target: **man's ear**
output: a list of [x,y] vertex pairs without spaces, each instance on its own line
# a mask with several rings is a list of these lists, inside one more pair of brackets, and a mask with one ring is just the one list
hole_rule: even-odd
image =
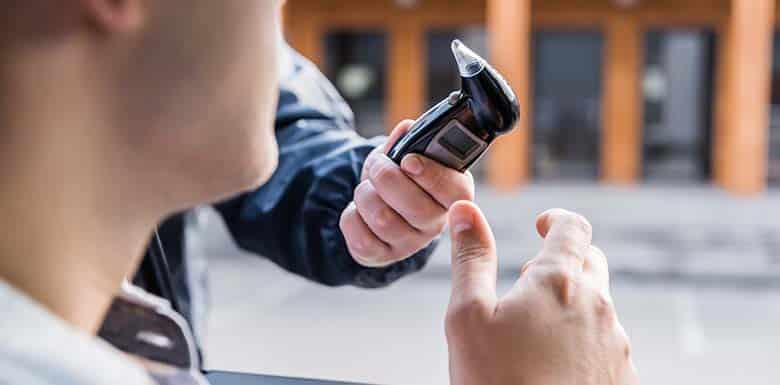
[[80,0],[83,5],[86,16],[100,29],[107,32],[127,32],[135,30],[141,27],[145,21],[146,13],[146,0]]

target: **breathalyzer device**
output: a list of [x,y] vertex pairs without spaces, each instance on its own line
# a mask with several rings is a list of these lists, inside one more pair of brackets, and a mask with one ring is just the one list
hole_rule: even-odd
[[398,165],[406,155],[412,153],[420,154],[435,160],[453,169],[464,172],[476,162],[486,151],[495,138],[512,130],[519,116],[519,105],[515,94],[502,76],[483,59],[457,39],[452,42],[452,51],[458,66],[461,79],[461,89],[452,93],[417,119],[409,131],[394,144],[387,154]]

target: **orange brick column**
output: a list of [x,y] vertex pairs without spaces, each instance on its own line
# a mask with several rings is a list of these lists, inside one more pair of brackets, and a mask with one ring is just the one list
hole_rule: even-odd
[[604,82],[602,118],[601,180],[605,182],[619,184],[634,184],[638,179],[640,174],[642,129],[641,122],[641,109],[642,105],[640,83],[643,53],[642,46],[642,33],[638,21],[630,15],[617,14],[609,20],[606,27],[606,48],[604,54],[603,76]]
[[388,82],[389,86],[387,98],[387,120],[386,124],[388,132],[402,119],[416,119],[423,111],[425,103],[425,91],[426,87],[425,72],[427,65],[425,54],[425,37],[424,30],[419,22],[405,22],[395,21],[390,29],[390,42],[388,56]]
[[285,37],[289,44],[304,56],[321,68],[324,61],[323,52],[323,48],[324,30],[319,18],[310,13],[312,12],[302,7],[304,2],[298,1],[286,1],[282,9],[282,24]]
[[514,132],[499,139],[490,150],[487,166],[489,183],[500,189],[508,190],[527,182],[529,175],[529,161],[530,113],[531,109],[530,90],[530,62],[531,22],[531,0],[487,0],[487,23],[489,38],[489,49],[492,63],[505,77],[516,93],[521,105],[521,114],[519,122]]
[[725,164],[726,160],[725,141],[732,114],[730,102],[730,97],[732,93],[730,89],[731,83],[729,77],[731,73],[731,41],[732,35],[730,29],[730,23],[726,22],[718,28],[718,34],[717,61],[716,68],[717,74],[715,96],[715,106],[714,127],[712,146],[712,174],[713,182],[717,185],[723,186],[725,178],[724,170],[726,169]]
[[743,195],[761,193],[767,186],[768,143],[772,46],[775,0],[733,0],[725,45],[728,50],[724,70],[728,72],[720,77],[729,83],[720,90],[725,93],[719,105],[727,114],[719,116],[722,121],[716,136],[716,174],[719,184],[731,192]]

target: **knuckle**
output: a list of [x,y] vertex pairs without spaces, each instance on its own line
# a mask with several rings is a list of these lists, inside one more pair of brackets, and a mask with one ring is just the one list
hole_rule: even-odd
[[547,266],[541,273],[541,281],[544,286],[552,290],[561,305],[567,306],[572,304],[576,282],[576,276],[571,270],[562,266]]
[[521,275],[526,273],[526,272],[537,262],[533,259],[526,261],[523,265],[521,269]]
[[[439,189],[448,187],[446,181],[446,170],[443,166],[435,162],[432,166],[428,165],[425,169],[423,176],[428,182],[429,186],[435,189]],[[428,162],[427,158],[425,161]]]
[[630,360],[632,353],[632,347],[630,339],[625,330],[618,322],[615,322],[616,328],[615,335],[616,333],[616,340],[615,349],[617,350],[618,354],[622,354],[623,358]]
[[619,339],[620,340],[624,351],[627,356],[631,356],[630,355],[632,351],[632,347],[631,340],[623,326],[619,322],[615,322],[617,326]]
[[614,305],[608,297],[602,293],[598,293],[595,297],[594,305],[594,311],[596,315],[599,319],[604,320],[611,321],[614,317],[615,312]]
[[374,219],[378,230],[385,232],[396,229],[398,226],[398,221],[395,215],[395,212],[389,207],[385,206],[378,209],[374,214]]
[[622,347],[622,352],[625,359],[630,359],[632,352],[632,348],[630,343],[628,339],[627,338],[623,340]]
[[570,270],[563,267],[558,266],[556,267],[549,268],[545,275],[546,282],[552,285],[556,288],[560,289],[565,287],[573,283],[574,279],[574,274]]
[[372,174],[371,180],[375,183],[379,185],[394,185],[398,183],[401,177],[400,170],[395,167],[391,165],[385,164],[378,164],[374,167],[374,171]]

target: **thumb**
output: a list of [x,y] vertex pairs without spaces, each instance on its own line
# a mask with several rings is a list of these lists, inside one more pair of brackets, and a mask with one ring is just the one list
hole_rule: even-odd
[[453,283],[451,301],[451,305],[468,305],[481,304],[491,311],[495,308],[497,300],[496,291],[497,261],[495,242],[492,232],[485,218],[478,207],[474,203],[467,201],[460,201],[452,205],[449,212],[449,224],[452,243],[452,265]]

